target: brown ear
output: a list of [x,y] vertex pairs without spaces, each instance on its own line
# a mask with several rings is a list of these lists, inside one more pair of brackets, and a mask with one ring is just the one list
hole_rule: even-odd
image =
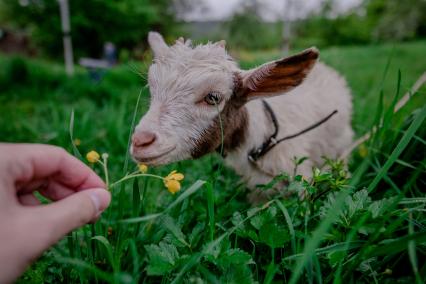
[[242,86],[244,94],[247,100],[250,100],[257,97],[278,95],[284,92],[286,92],[301,84],[316,62],[320,52],[315,48],[310,48],[296,55],[279,60],[267,63],[255,69],[248,71],[242,76]]

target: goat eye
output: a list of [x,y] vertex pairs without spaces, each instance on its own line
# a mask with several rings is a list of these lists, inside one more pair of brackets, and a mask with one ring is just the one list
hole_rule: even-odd
[[219,92],[211,92],[207,94],[204,99],[205,102],[210,105],[215,105],[219,104],[221,100],[221,96]]

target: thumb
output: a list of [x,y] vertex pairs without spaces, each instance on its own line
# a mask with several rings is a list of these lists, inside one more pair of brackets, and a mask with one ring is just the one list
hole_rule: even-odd
[[96,189],[89,189],[80,191],[61,200],[45,206],[38,207],[39,212],[33,212],[33,216],[37,219],[38,227],[43,229],[37,231],[42,234],[40,242],[40,250],[44,250],[54,244],[71,231],[88,223],[96,220],[99,215],[107,208],[110,202],[111,198],[110,192],[104,189],[98,188]]

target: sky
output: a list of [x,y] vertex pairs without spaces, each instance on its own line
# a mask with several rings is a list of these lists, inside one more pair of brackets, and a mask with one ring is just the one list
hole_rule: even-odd
[[[205,3],[203,8],[202,5],[198,6],[192,11],[183,15],[183,19],[191,21],[200,21],[221,20],[230,17],[239,7],[242,1],[248,1],[246,0],[201,0]],[[295,19],[302,18],[312,11],[319,7],[322,0],[293,0],[294,4],[292,8],[286,10],[290,18]],[[287,0],[260,0],[259,2],[263,4],[264,10],[262,14],[263,18],[271,21],[275,20],[283,15]],[[338,11],[344,11],[358,4],[362,0],[337,0],[336,3]]]

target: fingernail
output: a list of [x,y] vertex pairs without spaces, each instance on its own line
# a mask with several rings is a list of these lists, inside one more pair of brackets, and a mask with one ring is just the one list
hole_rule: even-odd
[[110,202],[111,198],[111,197],[110,193],[106,190],[101,188],[97,188],[95,189],[91,189],[89,193],[89,195],[96,209],[97,215],[98,215],[104,211],[108,206]]
[[97,215],[100,214],[100,204],[101,202],[99,194],[97,191],[92,191],[89,193],[90,199],[91,197],[92,202],[96,209]]

